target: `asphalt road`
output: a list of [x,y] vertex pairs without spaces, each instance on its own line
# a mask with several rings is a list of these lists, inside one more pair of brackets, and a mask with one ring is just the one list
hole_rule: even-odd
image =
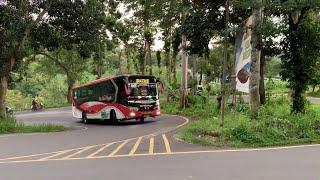
[[320,146],[316,145],[282,148],[278,148],[225,150],[188,144],[176,140],[172,137],[176,129],[187,123],[186,119],[175,116],[163,116],[153,119],[147,119],[146,124],[139,124],[135,122],[124,122],[117,126],[95,122],[85,126],[72,117],[69,108],[33,113],[18,113],[17,118],[25,123],[49,123],[62,124],[72,129],[64,132],[47,134],[11,135],[0,136],[0,180],[7,180],[24,179],[31,180],[70,179],[83,180],[87,179],[102,180],[108,179],[115,180],[159,180],[187,180],[191,179],[202,180],[220,179],[233,180],[282,179],[299,180],[303,179],[314,180],[320,180]]

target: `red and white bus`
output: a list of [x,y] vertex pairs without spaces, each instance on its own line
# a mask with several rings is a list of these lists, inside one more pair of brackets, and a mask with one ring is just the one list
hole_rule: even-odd
[[82,120],[83,123],[87,123],[92,119],[109,120],[115,124],[119,121],[133,119],[139,120],[143,124],[146,117],[155,117],[160,115],[159,90],[162,90],[162,83],[153,76],[131,75],[124,75],[110,78],[104,78],[93,81],[73,89],[73,99],[72,104],[73,116]]

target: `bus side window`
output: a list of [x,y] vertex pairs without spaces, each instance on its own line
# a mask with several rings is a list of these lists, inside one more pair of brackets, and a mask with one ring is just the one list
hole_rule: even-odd
[[107,99],[105,100],[109,101],[113,101],[115,97],[116,90],[113,83],[110,81],[108,81],[106,85],[106,93],[107,97],[106,97]]
[[115,88],[113,83],[110,81],[105,82],[107,83],[103,83],[103,85],[101,89],[101,96],[99,98],[100,102],[101,101],[113,102],[115,98],[116,88]]

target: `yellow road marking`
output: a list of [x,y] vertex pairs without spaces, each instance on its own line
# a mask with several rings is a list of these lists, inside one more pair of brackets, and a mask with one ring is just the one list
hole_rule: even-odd
[[87,158],[91,158],[95,156],[101,152],[105,149],[115,143],[110,143],[108,144],[107,144],[102,147],[93,153],[87,156]]
[[107,156],[111,157],[115,155],[115,154],[119,152],[120,149],[128,143],[128,140],[126,140],[121,144],[112,152]]
[[171,153],[170,143],[169,142],[165,134],[162,134],[162,137],[165,145],[166,151],[167,153]]
[[22,156],[13,157],[1,159],[0,160],[1,161],[13,160],[18,159],[29,158],[39,156],[47,155],[54,154],[62,152],[63,151],[56,151],[58,152],[53,152],[38,154],[37,154]]
[[179,152],[165,153],[143,154],[135,154],[131,156],[127,155],[118,155],[110,157],[111,156],[97,156],[90,158],[83,157],[67,159],[66,160],[60,159],[50,159],[42,161],[38,160],[26,160],[6,161],[0,162],[0,164],[19,163],[41,162],[52,161],[62,161],[79,160],[94,159],[115,158],[136,157],[153,156],[174,155],[194,154],[209,153],[227,153],[248,152],[252,152],[275,151],[291,149],[299,148],[314,147],[320,147],[320,144],[314,144],[310,145],[301,145],[295,146],[279,147],[265,148],[245,149],[237,149],[221,150],[217,150],[197,151],[188,151],[182,152],[184,151]]
[[139,137],[133,147],[129,154],[130,155],[136,154],[135,153],[142,139],[142,137]]
[[[0,159],[0,164],[7,163],[8,163],[9,160],[18,160],[9,162],[35,162],[51,160],[62,160],[60,159],[49,159],[51,158],[59,156],[72,151],[75,150],[79,150],[84,148],[85,147],[81,147],[79,148],[69,149],[61,151],[50,152],[46,153],[35,154],[23,156],[10,157],[2,159]],[[40,159],[30,160],[19,160],[16,159],[20,159],[32,157],[47,155],[49,155],[52,154],[54,155],[46,157]],[[188,119],[184,117],[175,115],[170,115],[174,117],[176,117],[174,116],[182,118],[186,121],[185,122],[175,127],[174,129],[177,129],[183,126],[189,122],[189,119]],[[95,146],[93,147],[105,146],[108,144],[97,144],[92,146]],[[74,159],[86,159],[93,158],[90,155],[85,158],[71,158]],[[112,142],[112,144],[117,143],[123,142],[123,140],[120,141]],[[149,135],[140,136],[143,137],[147,137],[154,134],[147,134]],[[131,138],[126,140],[127,141],[131,141],[129,140],[137,139],[135,138]],[[111,153],[112,157],[114,157],[113,153]],[[150,147],[153,151],[153,146],[152,148]],[[94,158],[97,158],[96,155]],[[150,154],[150,150],[149,148],[149,152]],[[100,157],[104,157],[106,156],[102,156]],[[108,158],[110,156],[109,154]],[[119,149],[120,150],[122,147]],[[72,159],[67,159],[70,160]],[[120,156],[122,156],[121,154]],[[151,142],[151,139],[150,140]],[[170,146],[169,147],[170,149]]]
[[65,150],[67,151],[63,151],[59,153],[57,153],[53,155],[42,158],[37,161],[45,161],[58,156],[65,154],[74,150]]
[[60,159],[65,159],[63,160],[68,159],[79,154],[83,153],[83,152],[92,148],[93,148],[93,146],[89,146],[89,147],[82,148],[82,149],[72,154],[62,158]]
[[152,137],[150,138],[149,147],[149,154],[153,154],[154,152],[154,137]]

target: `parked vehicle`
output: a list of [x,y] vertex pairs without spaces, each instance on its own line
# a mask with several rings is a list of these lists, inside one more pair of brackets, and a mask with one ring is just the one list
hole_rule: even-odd
[[8,117],[13,118],[13,113],[14,115],[13,109],[9,107],[6,107],[6,113]]

